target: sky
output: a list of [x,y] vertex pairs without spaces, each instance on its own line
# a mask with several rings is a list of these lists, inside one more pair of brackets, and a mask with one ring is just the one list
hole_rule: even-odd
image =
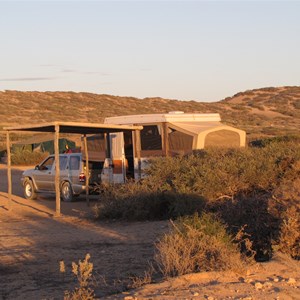
[[143,98],[148,97],[159,97],[171,99],[203,101],[218,101],[239,92],[255,88],[300,85],[300,1],[119,1],[18,1],[0,0],[0,90],[41,91],[65,91],[86,92]]

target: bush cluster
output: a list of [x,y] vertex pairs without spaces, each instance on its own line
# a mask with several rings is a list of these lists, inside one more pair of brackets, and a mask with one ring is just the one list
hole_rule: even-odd
[[[299,237],[296,233],[300,219],[295,220],[291,215],[290,207],[299,207],[300,191],[300,152],[299,137],[282,137],[258,141],[245,149],[211,149],[196,151],[192,155],[173,158],[168,157],[152,159],[149,165],[146,178],[138,183],[130,183],[121,187],[114,187],[103,193],[101,203],[96,209],[97,218],[106,218],[136,220],[175,219],[181,216],[190,215],[195,212],[202,213],[203,211],[217,213],[227,225],[227,231],[234,235],[245,225],[245,235],[250,237],[256,256],[256,260],[265,260],[271,258],[275,244],[280,245],[280,249],[296,258],[300,257],[299,242]],[[246,254],[247,250],[242,244],[242,249]],[[291,225],[294,230],[287,230]],[[290,247],[284,240],[289,240]],[[290,231],[290,237],[286,233]]]
[[193,194],[180,194],[169,191],[163,191],[153,190],[152,186],[142,183],[129,182],[125,185],[111,186],[101,187],[101,201],[95,206],[94,210],[96,218],[103,219],[119,219],[132,221],[151,220],[163,220],[191,214],[203,211],[205,202],[203,197]]
[[173,191],[180,194],[186,194],[191,193],[200,195],[208,201],[214,201],[219,198],[224,196],[233,197],[238,194],[260,190],[267,191],[272,191],[282,180],[284,176],[300,158],[300,146],[296,142],[283,139],[281,140],[272,142],[260,148],[252,147],[245,149],[229,149],[231,150],[217,149],[201,150],[188,157],[168,158],[159,158],[152,161],[148,169],[148,176],[145,180],[148,185],[157,190],[164,190]]

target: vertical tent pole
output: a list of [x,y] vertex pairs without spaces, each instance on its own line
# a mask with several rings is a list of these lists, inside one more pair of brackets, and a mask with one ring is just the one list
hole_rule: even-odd
[[106,157],[109,163],[108,169],[109,175],[109,183],[112,184],[114,180],[113,167],[113,159],[111,146],[110,137],[110,133],[108,132],[106,133],[105,134],[105,138],[106,142],[105,145],[106,153]]
[[86,179],[86,203],[88,207],[89,205],[89,159],[87,143],[87,138],[85,133],[84,136],[84,147],[86,163],[86,175],[85,173]]
[[169,151],[168,134],[168,127],[167,122],[163,122],[162,125],[162,141],[163,139],[162,143],[164,154],[165,156],[169,156]]
[[134,146],[135,144],[134,150],[135,154],[135,158],[137,158],[138,162],[138,179],[141,179],[141,145],[140,130],[135,130],[134,133]]
[[56,214],[55,214],[57,217],[60,216],[61,212],[61,208],[60,189],[60,170],[59,151],[59,133],[60,129],[59,125],[55,125],[54,143],[55,161],[55,182],[56,202]]
[[11,168],[11,158],[10,143],[10,139],[9,132],[8,130],[6,135],[7,153],[7,170],[8,188],[8,198],[9,203],[8,205],[10,210],[11,208],[12,202],[11,198],[12,194],[12,185]]

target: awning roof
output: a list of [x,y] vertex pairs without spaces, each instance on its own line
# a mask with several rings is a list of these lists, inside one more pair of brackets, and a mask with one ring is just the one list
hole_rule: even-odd
[[8,131],[20,131],[43,132],[55,132],[55,127],[59,125],[59,132],[62,133],[86,134],[108,133],[128,131],[142,130],[143,126],[119,125],[111,124],[91,123],[67,122],[53,122],[47,123],[26,125],[11,127],[4,127],[3,130]]

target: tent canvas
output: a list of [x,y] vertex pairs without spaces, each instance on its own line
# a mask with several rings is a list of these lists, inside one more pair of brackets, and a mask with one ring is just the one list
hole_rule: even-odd
[[105,119],[105,123],[140,125],[144,127],[140,134],[141,136],[141,156],[145,157],[161,155],[182,155],[190,153],[194,150],[209,147],[245,147],[246,143],[246,131],[226,125],[221,123],[221,118],[218,113],[212,114],[200,114],[196,113],[192,114],[188,114],[181,112],[170,112],[172,113],[160,114],[130,115],[128,116],[110,117]]
[[[12,151],[16,151],[18,149],[33,151],[48,152],[51,154],[54,154],[54,144],[53,135],[37,135],[24,140],[13,143],[12,147]],[[63,153],[66,148],[66,144],[71,149],[76,147],[76,143],[66,138],[60,138],[59,141],[59,153]]]

